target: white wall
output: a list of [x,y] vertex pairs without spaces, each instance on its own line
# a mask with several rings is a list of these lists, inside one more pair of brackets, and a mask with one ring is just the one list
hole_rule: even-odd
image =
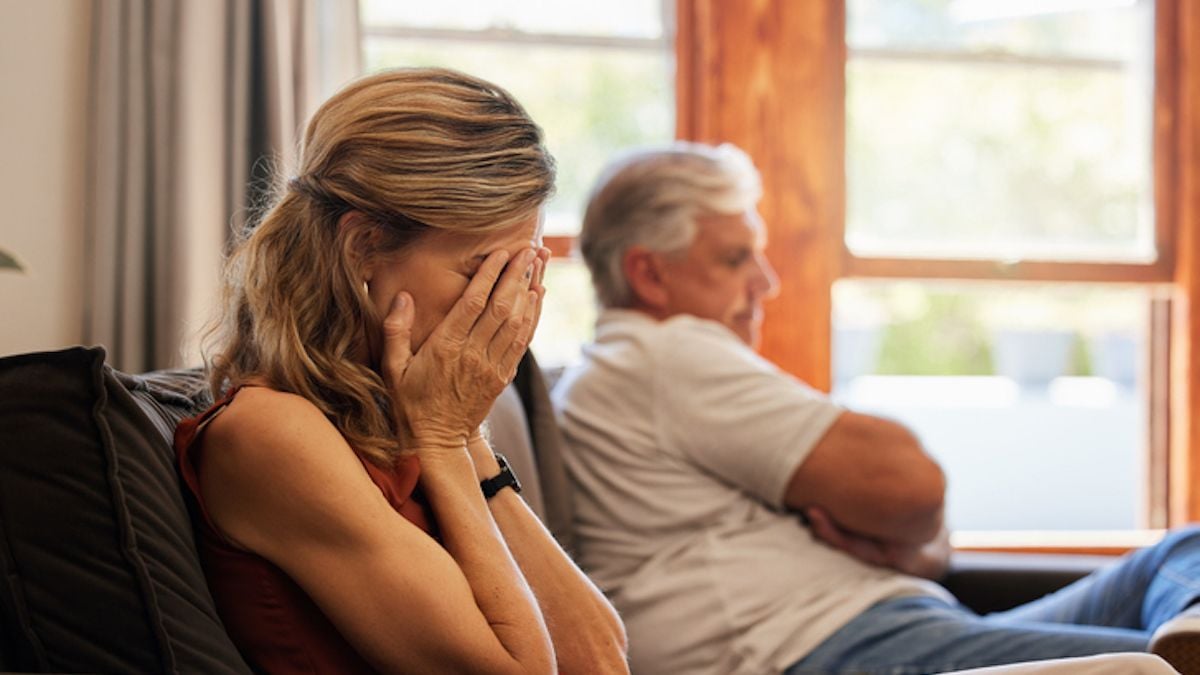
[[78,343],[82,338],[81,309],[83,208],[88,42],[91,3],[86,0],[0,0],[0,237],[0,246],[16,254],[28,269],[23,275],[0,271],[0,355],[56,348]]

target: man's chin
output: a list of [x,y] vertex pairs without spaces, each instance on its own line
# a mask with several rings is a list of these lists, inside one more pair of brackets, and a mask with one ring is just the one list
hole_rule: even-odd
[[752,318],[739,318],[729,325],[731,329],[740,337],[742,341],[752,348],[757,349],[761,340],[760,322]]

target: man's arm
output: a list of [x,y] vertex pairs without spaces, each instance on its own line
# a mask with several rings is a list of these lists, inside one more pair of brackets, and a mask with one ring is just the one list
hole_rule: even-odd
[[951,550],[948,531],[944,526],[935,538],[923,544],[890,543],[850,533],[840,527],[819,507],[811,507],[804,512],[813,535],[831,547],[841,550],[868,564],[887,567],[912,575],[939,581],[948,573]]
[[785,506],[803,512],[817,506],[841,529],[852,534],[886,543],[921,545],[938,537],[942,531],[945,478],[939,466],[924,451],[916,437],[902,425],[882,418],[848,411],[842,413],[792,475],[784,496]]

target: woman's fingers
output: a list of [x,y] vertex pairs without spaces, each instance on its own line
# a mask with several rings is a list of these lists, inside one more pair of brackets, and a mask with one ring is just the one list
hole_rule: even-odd
[[505,374],[506,381],[511,380],[515,373],[520,360],[530,343],[537,320],[537,314],[540,310],[540,298],[538,292],[530,290],[527,295],[525,305],[525,311],[520,320],[514,323],[516,329],[512,338],[507,341],[507,348],[497,362],[500,372]]
[[543,246],[537,249],[537,258],[541,261],[542,265],[540,273],[536,279],[538,285],[542,284],[546,268],[549,263],[552,253],[550,249]]
[[528,311],[533,291],[525,291],[516,298],[513,308],[508,317],[495,333],[487,346],[487,356],[490,361],[497,364],[497,371],[505,372],[504,368],[499,365],[512,346],[514,341],[520,338],[528,318]]
[[461,361],[470,371],[481,367],[499,380],[508,381],[530,340],[541,309],[541,299],[545,292],[540,283],[544,274],[546,249],[530,249],[521,250],[505,265],[508,255],[505,251],[494,252],[486,259],[458,301],[432,334],[427,342],[435,359]]
[[499,277],[505,270],[510,255],[504,250],[497,250],[488,255],[461,296],[432,334],[430,338],[438,338],[460,345],[464,343],[481,315],[488,306],[490,297]]
[[[537,294],[535,305],[533,322],[530,332],[531,339],[536,330],[540,320],[542,307],[545,296],[546,289],[542,282],[548,262],[549,254],[549,249],[544,248],[539,251],[539,255],[535,262],[536,269],[534,279],[536,283],[530,286],[530,290]],[[542,256],[540,251],[544,251],[546,255]]]
[[383,321],[383,353],[381,365],[384,377],[390,382],[398,382],[412,358],[411,337],[413,321],[415,315],[412,298],[407,292],[400,292],[394,297],[388,312]]
[[517,254],[502,275],[492,291],[486,310],[480,315],[470,333],[470,339],[480,350],[488,350],[497,335],[512,317],[521,317],[525,313],[524,297],[533,281],[535,271],[536,252],[531,249],[526,249]]
[[528,347],[539,323],[546,290],[542,283],[550,253],[549,249],[542,247],[537,249],[533,262],[531,281],[525,300],[525,309],[516,321],[512,321],[510,330],[501,330],[494,339],[489,352],[500,355],[498,359],[501,372],[507,373],[509,380],[515,372],[516,366]]

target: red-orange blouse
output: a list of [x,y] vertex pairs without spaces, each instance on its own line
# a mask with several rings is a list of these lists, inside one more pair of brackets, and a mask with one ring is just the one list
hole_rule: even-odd
[[[202,566],[219,614],[236,647],[258,673],[368,673],[375,672],[338,631],[307,594],[280,568],[262,557],[233,545],[215,526],[205,507],[197,472],[202,447],[196,442],[210,420],[230,404],[239,386],[202,414],[179,423],[174,440],[179,470],[186,489]],[[399,459],[391,472],[362,461],[371,479],[397,512],[426,532],[433,532],[431,514],[421,500],[417,485],[420,469],[416,456]],[[263,489],[271,489],[269,477],[264,477]]]

